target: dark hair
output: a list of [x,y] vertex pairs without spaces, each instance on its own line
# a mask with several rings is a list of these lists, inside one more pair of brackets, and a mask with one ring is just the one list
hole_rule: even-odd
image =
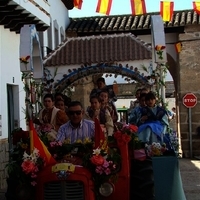
[[58,99],[56,100],[55,101],[55,105],[57,105],[57,103],[61,101],[65,104],[65,103],[63,99]]
[[63,94],[61,93],[55,93],[54,97],[55,99],[59,96],[62,96],[60,97],[64,100]]
[[105,79],[102,77],[101,77],[97,79],[97,84],[99,82],[103,82],[105,85]]
[[146,101],[146,95],[148,94],[144,93],[141,93],[139,99],[140,101],[144,96],[145,98]]
[[49,94],[45,94],[44,98],[43,96],[43,102],[46,98],[50,98],[53,102],[54,100],[54,98],[52,94],[48,93]]
[[83,107],[80,101],[71,101],[68,105],[68,110],[70,107],[79,106],[82,108],[83,108]]
[[145,99],[146,100],[151,100],[156,99],[156,95],[152,92],[150,92],[146,94]]
[[92,99],[97,99],[99,103],[100,102],[101,104],[101,101],[99,97],[100,96],[95,95],[91,95],[93,96],[90,96],[90,104]]

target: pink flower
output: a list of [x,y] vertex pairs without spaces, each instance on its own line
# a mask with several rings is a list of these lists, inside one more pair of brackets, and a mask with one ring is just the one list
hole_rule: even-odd
[[105,168],[109,167],[109,162],[106,160],[104,160],[103,167]]
[[111,172],[112,171],[108,168],[107,167],[104,171],[106,175],[109,175]]
[[37,171],[38,171],[38,169],[36,165],[32,162],[29,160],[27,160],[23,162],[21,166],[24,172],[27,174]]
[[101,166],[97,166],[95,170],[95,172],[99,174],[103,174],[103,168]]
[[36,181],[32,181],[31,184],[33,186],[34,186],[38,183]]

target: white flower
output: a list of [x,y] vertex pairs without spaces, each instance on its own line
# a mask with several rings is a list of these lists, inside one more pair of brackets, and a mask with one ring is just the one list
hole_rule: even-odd
[[93,150],[93,154],[98,155],[99,155],[101,151],[102,150],[98,148]]

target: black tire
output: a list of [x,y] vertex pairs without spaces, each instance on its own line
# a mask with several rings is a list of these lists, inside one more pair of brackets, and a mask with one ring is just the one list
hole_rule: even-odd
[[130,183],[130,200],[134,199],[137,200],[155,200],[154,189],[153,171],[152,164],[152,160],[149,158],[147,158],[147,159],[143,161],[135,160],[131,160]]

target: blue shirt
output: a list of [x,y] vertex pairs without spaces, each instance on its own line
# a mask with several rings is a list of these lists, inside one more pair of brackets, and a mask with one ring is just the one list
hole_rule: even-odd
[[69,121],[60,127],[58,131],[57,137],[57,141],[65,142],[63,141],[68,140],[66,141],[72,144],[78,141],[80,141],[84,142],[86,138],[87,139],[92,139],[94,138],[95,130],[95,126],[93,121],[84,119],[81,122],[79,127],[73,127],[70,121]]

